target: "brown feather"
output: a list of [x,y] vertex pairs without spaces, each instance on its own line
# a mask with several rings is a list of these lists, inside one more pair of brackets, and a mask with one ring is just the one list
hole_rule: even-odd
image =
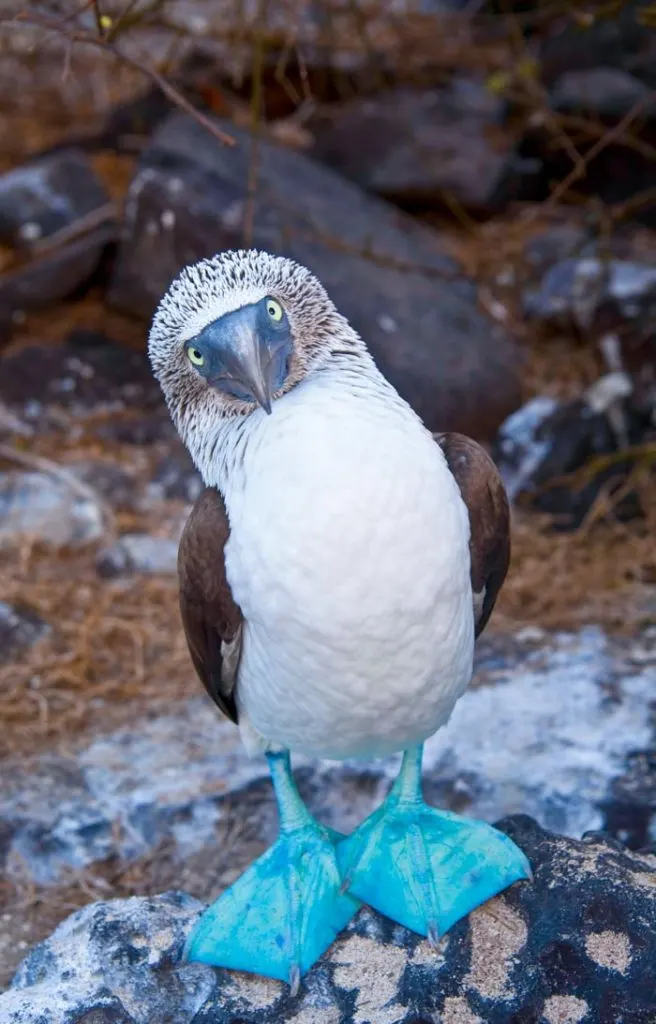
[[188,647],[196,672],[209,694],[224,714],[236,723],[238,718],[234,690],[241,644],[242,613],[234,601],[226,575],[224,548],[231,531],[223,499],[217,490],[207,487],[197,499],[184,529],[179,546],[178,563],[180,609]]
[[469,514],[471,533],[470,538],[471,576],[477,637],[483,631],[489,619],[508,570],[510,558],[510,515],[508,501],[501,477],[493,461],[481,446],[466,436],[456,433],[434,434],[445,455],[449,468],[456,480]]

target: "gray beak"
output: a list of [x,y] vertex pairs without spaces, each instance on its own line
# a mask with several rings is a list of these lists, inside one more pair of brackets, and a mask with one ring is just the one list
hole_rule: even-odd
[[281,385],[286,373],[288,347],[284,343],[286,339],[269,339],[261,329],[256,307],[246,306],[224,316],[209,324],[191,342],[205,357],[205,364],[200,371],[211,386],[244,401],[255,402],[270,415],[273,395]]

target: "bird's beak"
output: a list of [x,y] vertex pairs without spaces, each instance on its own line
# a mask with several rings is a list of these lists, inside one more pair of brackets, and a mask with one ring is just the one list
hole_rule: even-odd
[[278,359],[258,330],[256,313],[252,307],[243,307],[209,324],[197,337],[194,342],[209,358],[207,380],[210,385],[242,400],[255,402],[269,414],[274,393],[278,385]]

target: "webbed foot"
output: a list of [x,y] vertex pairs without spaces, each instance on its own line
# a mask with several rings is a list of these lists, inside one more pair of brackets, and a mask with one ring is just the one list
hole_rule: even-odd
[[300,979],[330,945],[361,906],[355,897],[342,891],[335,849],[341,835],[318,824],[304,807],[292,781],[288,756],[272,755],[269,760],[281,811],[281,833],[276,842],[227,890],[201,916],[187,941],[185,959],[267,976],[289,982],[293,992],[297,991]]
[[524,853],[503,833],[485,823],[433,808],[424,803],[420,790],[421,749],[406,753],[399,778],[385,802],[349,836],[338,844],[337,853],[343,880],[343,888],[388,917],[435,942],[459,919],[516,881],[532,877],[530,866]]

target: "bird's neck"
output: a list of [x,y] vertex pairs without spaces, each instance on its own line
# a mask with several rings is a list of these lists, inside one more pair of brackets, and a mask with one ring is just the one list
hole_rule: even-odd
[[305,432],[311,430],[317,416],[336,415],[341,405],[359,403],[363,415],[394,416],[417,422],[418,418],[379,371],[368,352],[355,354],[347,352],[333,357],[330,363],[313,371],[289,393],[276,401],[270,416],[259,408],[247,416],[221,421],[202,433],[199,443],[193,446],[194,460],[207,486],[216,486],[228,500],[245,485],[245,467],[258,447],[272,443],[282,417],[294,419],[294,427]]

